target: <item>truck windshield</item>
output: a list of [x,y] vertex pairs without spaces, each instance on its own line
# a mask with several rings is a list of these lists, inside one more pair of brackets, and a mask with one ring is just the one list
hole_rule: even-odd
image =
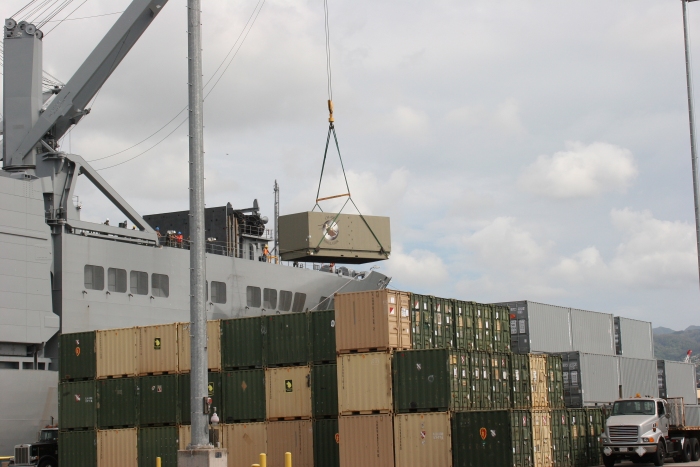
[[655,405],[654,401],[646,400],[633,400],[631,401],[619,401],[614,403],[613,412],[613,416],[622,415],[655,415]]
[[58,431],[56,430],[42,430],[41,433],[40,440],[43,441],[48,441],[57,439],[57,435]]

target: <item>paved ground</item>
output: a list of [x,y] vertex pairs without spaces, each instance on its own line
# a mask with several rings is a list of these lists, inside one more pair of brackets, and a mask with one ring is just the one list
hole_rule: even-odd
[[[682,463],[676,463],[671,460],[666,460],[665,464],[668,465],[680,466],[695,467],[700,467],[700,461],[696,462]],[[621,464],[616,464],[617,467],[617,465],[626,466],[653,466],[653,464],[634,464],[631,462],[625,462]]]

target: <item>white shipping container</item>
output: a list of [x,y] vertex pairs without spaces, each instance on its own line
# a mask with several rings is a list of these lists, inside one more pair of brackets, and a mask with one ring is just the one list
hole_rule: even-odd
[[641,396],[648,396],[659,397],[659,391],[657,377],[657,360],[638,359],[619,357],[620,377],[620,383],[622,387],[622,397],[634,397],[638,394]]
[[614,317],[610,314],[594,312],[571,308],[571,329],[573,350],[586,353],[605,355],[616,355],[614,343]]
[[700,427],[700,406],[696,405],[687,405],[684,407],[685,415],[685,426],[690,427]]
[[665,370],[667,398],[678,397],[683,397],[685,405],[696,405],[698,402],[696,376],[696,370],[694,365],[690,363],[676,362],[667,360],[665,363]]
[[622,317],[614,318],[619,321],[619,347],[621,351],[620,355],[627,358],[650,359],[654,359],[653,339],[652,324],[648,322],[631,319]]
[[567,406],[578,407],[612,403],[619,398],[620,379],[619,358],[615,356],[592,354],[577,352],[562,354],[565,395]]

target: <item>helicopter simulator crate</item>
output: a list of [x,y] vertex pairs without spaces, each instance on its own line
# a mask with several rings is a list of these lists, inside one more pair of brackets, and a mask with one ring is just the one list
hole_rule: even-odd
[[390,221],[389,217],[365,216],[354,215],[318,212],[304,212],[279,217],[279,235],[281,259],[286,261],[342,263],[347,264],[360,264],[388,259],[391,249]]

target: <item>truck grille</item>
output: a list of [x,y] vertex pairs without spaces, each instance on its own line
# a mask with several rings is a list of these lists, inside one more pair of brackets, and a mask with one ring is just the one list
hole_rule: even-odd
[[638,426],[611,426],[608,427],[610,439],[611,442],[622,443],[636,443],[638,440]]
[[15,445],[14,464],[30,464],[30,451],[31,445]]

